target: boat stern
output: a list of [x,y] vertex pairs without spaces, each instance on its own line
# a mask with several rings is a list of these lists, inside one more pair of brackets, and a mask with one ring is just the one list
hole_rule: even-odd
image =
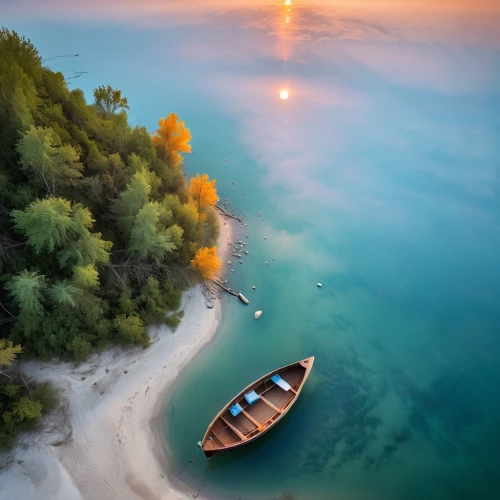
[[204,453],[207,459],[209,459],[213,457],[218,451],[216,449],[215,451],[211,450],[204,450],[203,448],[203,453]]

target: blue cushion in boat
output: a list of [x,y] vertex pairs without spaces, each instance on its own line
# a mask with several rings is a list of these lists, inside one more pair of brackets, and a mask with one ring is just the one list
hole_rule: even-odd
[[259,399],[259,395],[253,390],[245,394],[245,398],[248,403],[249,404],[251,405]]
[[230,413],[235,417],[241,412],[243,408],[241,407],[239,403],[234,403],[236,404],[231,405],[229,409]]
[[283,389],[283,390],[288,391],[291,389],[291,386],[277,374],[276,374],[272,376],[271,379],[274,383]]

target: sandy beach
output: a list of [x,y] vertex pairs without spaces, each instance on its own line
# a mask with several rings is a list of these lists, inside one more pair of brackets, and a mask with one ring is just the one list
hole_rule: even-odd
[[[77,367],[66,363],[26,362],[19,367],[27,373],[52,382],[67,405],[67,425],[62,425],[57,435],[51,433],[27,450],[16,450],[14,463],[0,475],[0,499],[47,500],[114,500],[119,499],[172,500],[192,498],[192,491],[177,483],[175,489],[170,482],[165,468],[166,462],[159,440],[159,420],[162,403],[169,387],[183,367],[214,337],[221,318],[221,301],[216,301],[213,309],[207,309],[199,284],[185,292],[181,301],[185,315],[180,325],[174,333],[165,326],[151,329],[152,345],[147,350],[137,349],[130,350],[114,349],[92,357],[88,362]],[[219,257],[226,261],[234,226],[231,219],[220,217]]]

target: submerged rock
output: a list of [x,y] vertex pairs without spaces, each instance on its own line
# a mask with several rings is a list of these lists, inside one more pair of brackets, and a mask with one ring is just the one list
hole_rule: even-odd
[[254,317],[256,320],[260,318],[263,312],[264,311],[256,311],[254,315]]
[[322,287],[322,284],[321,283],[317,283],[317,287],[320,288]]

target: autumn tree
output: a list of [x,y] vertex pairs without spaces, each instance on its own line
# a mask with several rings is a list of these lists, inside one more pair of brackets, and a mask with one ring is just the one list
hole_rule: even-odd
[[127,98],[122,96],[121,90],[114,89],[109,85],[105,86],[100,86],[93,91],[94,99],[94,105],[99,114],[103,117],[108,119],[120,109],[129,109]]
[[215,205],[219,199],[215,188],[216,181],[215,179],[210,181],[207,174],[203,174],[203,177],[198,174],[196,176],[190,179],[189,191],[190,195],[197,205],[198,211],[210,205]]
[[200,274],[204,278],[208,278],[213,279],[215,275],[221,266],[221,262],[217,255],[217,250],[215,246],[211,247],[205,247],[198,249],[195,255],[194,259],[191,260],[191,264],[192,268]]
[[18,143],[16,148],[21,157],[20,164],[22,170],[34,172],[36,181],[46,190],[47,194],[55,196],[58,186],[64,187],[75,186],[82,176],[83,165],[79,161],[79,156],[76,150],[70,145],[55,146],[59,139],[51,128],[36,127],[31,126]]
[[0,339],[0,367],[10,367],[18,354],[22,352],[22,349],[20,345],[14,345],[12,342],[5,339]]
[[159,127],[152,137],[153,144],[158,147],[164,160],[172,167],[178,166],[182,160],[180,153],[191,153],[191,146],[188,144],[191,139],[191,133],[185,126],[185,121],[179,121],[177,114],[171,113],[167,118],[158,120]]

